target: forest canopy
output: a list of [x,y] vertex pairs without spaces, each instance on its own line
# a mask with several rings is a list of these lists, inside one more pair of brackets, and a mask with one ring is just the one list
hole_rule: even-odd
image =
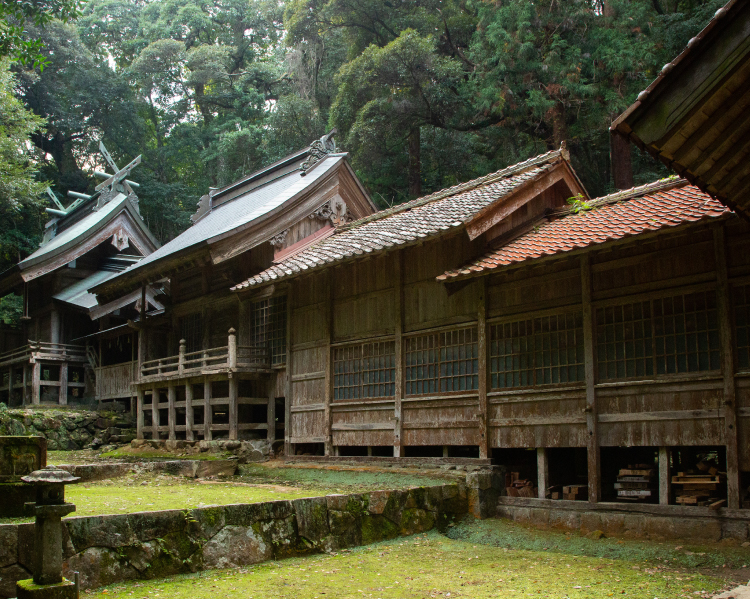
[[[61,4],[50,18],[13,18],[14,0],[0,0],[5,9],[3,22],[25,41],[3,52],[16,60],[25,48],[40,52],[40,60],[15,61],[2,82],[30,113],[21,125],[28,162],[21,170],[35,166],[37,182],[47,181],[62,197],[68,190],[91,192],[95,184],[90,172],[100,161],[97,142],[102,139],[118,163],[125,164],[141,153],[144,159],[133,176],[140,184],[140,207],[150,229],[163,242],[185,230],[200,196],[306,145],[336,126],[338,146],[349,153],[352,165],[378,205],[384,207],[464,181],[567,143],[576,169],[592,197],[612,190],[608,126],[723,4],[722,0],[287,0],[93,0]],[[0,240],[0,252],[6,266],[37,243],[42,225],[38,204],[4,198],[0,211],[9,221]],[[634,152],[636,183],[650,181],[663,173],[658,165]]]

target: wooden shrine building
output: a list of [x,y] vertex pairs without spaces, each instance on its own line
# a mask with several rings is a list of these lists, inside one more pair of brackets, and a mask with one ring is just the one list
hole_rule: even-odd
[[[135,304],[141,300],[140,293],[115,298],[107,304],[99,304],[88,289],[124,270],[155,250],[159,245],[140,216],[137,196],[131,187],[138,185],[126,179],[141,157],[119,170],[101,143],[100,148],[115,174],[97,173],[105,179],[91,196],[70,192],[75,201],[65,208],[51,190],[47,190],[55,207],[46,209],[52,217],[45,227],[45,234],[39,249],[0,276],[0,295],[11,293],[24,296],[21,330],[2,330],[2,339],[0,400],[10,406],[45,403],[64,404],[81,401],[86,396],[103,400],[123,399],[129,404],[133,395],[132,386],[135,349],[133,330],[128,327],[127,320],[139,316]],[[148,301],[152,309],[162,308],[149,288]]]
[[240,295],[229,290],[233,286],[332,234],[347,222],[369,216],[376,210],[348,163],[345,154],[337,153],[330,137],[325,137],[308,147],[221,189],[214,190],[202,197],[190,228],[124,272],[93,288],[102,304],[132,293],[145,293],[150,285],[164,288],[165,311],[141,315],[136,385],[138,401],[138,433],[142,437],[195,440],[266,438],[273,443],[278,428],[283,434],[287,352],[287,299],[285,289],[269,286]]

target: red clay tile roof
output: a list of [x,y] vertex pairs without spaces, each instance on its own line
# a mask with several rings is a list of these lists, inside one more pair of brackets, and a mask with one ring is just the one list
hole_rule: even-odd
[[334,234],[296,253],[232,288],[236,291],[271,282],[275,282],[329,264],[340,262],[354,257],[416,242],[462,226],[481,210],[510,194],[521,185],[542,175],[565,158],[564,151],[553,151],[491,174],[379,212],[338,228]]
[[576,212],[574,206],[556,211],[538,226],[479,259],[459,269],[448,271],[436,278],[443,281],[467,278],[496,268],[582,248],[647,232],[721,216],[731,211],[698,188],[675,176],[664,180],[620,192],[590,201]]

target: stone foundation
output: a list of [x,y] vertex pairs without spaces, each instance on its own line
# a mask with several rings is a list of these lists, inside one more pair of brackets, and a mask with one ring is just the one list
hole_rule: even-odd
[[[336,550],[416,533],[447,525],[450,520],[467,512],[467,494],[462,485],[450,484],[438,486],[259,503],[93,517],[71,517],[63,520],[64,576],[72,580],[74,571],[80,572],[81,588],[86,589],[131,579],[150,579],[206,569],[234,567],[297,555]],[[34,539],[34,524],[0,525],[0,598],[14,597],[16,580],[30,578]]]
[[551,528],[575,530],[586,534],[597,531],[619,537],[659,540],[671,539],[700,540],[706,542],[728,539],[747,540],[749,536],[750,510],[731,510],[724,508],[713,510],[706,507],[665,506],[644,504],[592,503],[581,501],[560,501],[507,497],[499,497],[497,507],[497,516],[518,522],[527,523],[544,528]]
[[138,439],[130,441],[131,447],[138,449],[147,447],[158,450],[183,455],[206,453],[229,453],[237,457],[239,463],[255,462],[268,460],[271,456],[272,449],[271,445],[266,439],[248,440],[231,440],[225,439],[208,441],[204,440],[193,441],[179,440],[157,440]]

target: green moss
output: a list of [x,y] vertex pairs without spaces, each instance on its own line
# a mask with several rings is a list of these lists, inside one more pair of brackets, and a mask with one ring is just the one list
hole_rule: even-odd
[[399,527],[395,524],[383,516],[366,514],[362,519],[362,544],[369,544],[397,537],[399,534]]

